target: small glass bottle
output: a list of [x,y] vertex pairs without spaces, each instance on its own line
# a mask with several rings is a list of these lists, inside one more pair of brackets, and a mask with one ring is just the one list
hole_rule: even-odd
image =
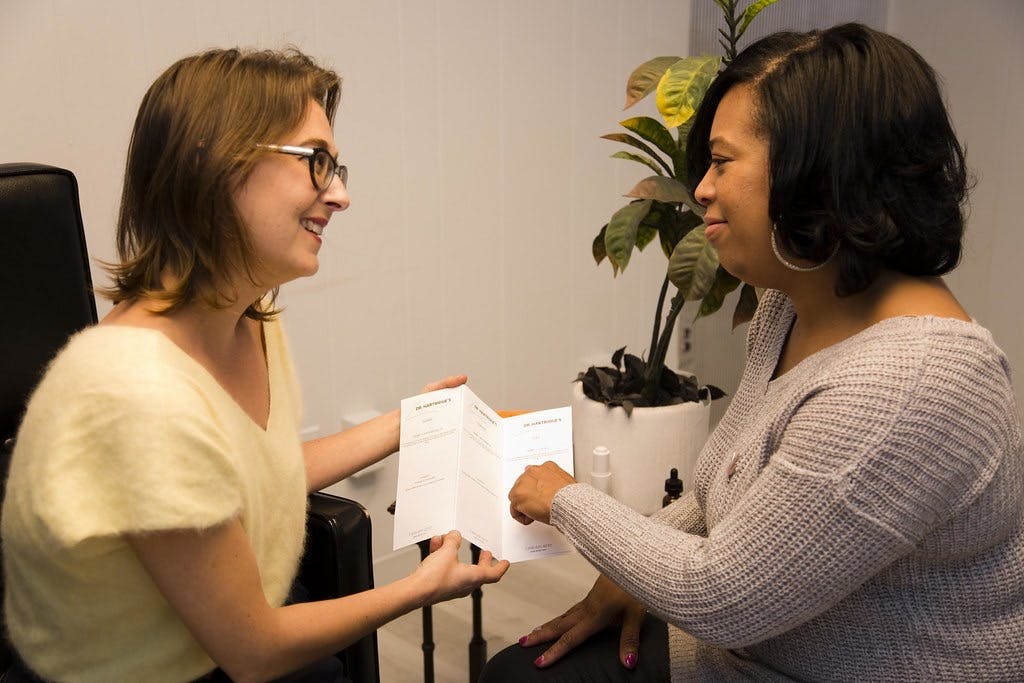
[[662,500],[662,507],[665,507],[680,497],[683,489],[683,483],[678,477],[678,473],[676,468],[671,468],[669,478],[665,480],[664,489],[666,493]]

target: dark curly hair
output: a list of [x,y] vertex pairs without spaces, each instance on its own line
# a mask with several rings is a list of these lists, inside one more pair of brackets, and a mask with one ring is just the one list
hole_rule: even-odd
[[714,80],[697,111],[687,142],[687,173],[694,188],[710,165],[709,134],[718,105],[728,91],[741,83],[751,88],[758,107],[753,120],[769,143],[769,213],[783,248],[797,258],[821,263],[838,248],[838,277],[834,288],[839,296],[851,295],[868,288],[884,268],[916,276],[937,276],[952,270],[959,262],[964,226],[963,208],[969,186],[964,154],[950,123],[935,72],[915,50],[894,37],[859,24],[843,24],[824,31],[775,33],[750,45]]

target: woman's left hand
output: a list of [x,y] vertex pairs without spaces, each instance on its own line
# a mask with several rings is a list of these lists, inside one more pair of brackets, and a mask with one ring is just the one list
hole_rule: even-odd
[[524,525],[529,524],[536,520],[546,524],[550,524],[550,510],[553,499],[558,490],[570,484],[576,483],[572,476],[550,460],[540,465],[528,466],[509,491],[510,509],[512,517]]
[[423,387],[421,393],[426,393],[447,388],[453,388],[465,384],[468,378],[465,374],[460,374],[447,377],[428,384]]

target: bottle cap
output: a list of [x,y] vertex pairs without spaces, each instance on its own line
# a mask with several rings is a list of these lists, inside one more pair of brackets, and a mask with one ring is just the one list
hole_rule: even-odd
[[677,496],[682,493],[683,483],[678,477],[678,473],[676,468],[671,468],[669,478],[665,480],[664,490],[669,494]]
[[592,465],[591,470],[593,475],[605,475],[610,474],[610,453],[609,449],[603,446],[598,446],[594,448],[592,456]]

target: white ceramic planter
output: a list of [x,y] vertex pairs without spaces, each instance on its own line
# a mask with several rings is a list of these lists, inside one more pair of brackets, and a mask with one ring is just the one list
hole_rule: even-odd
[[580,482],[590,483],[592,453],[595,447],[603,446],[609,449],[611,476],[608,494],[643,514],[650,514],[660,507],[664,492],[664,483],[672,467],[676,468],[686,491],[692,487],[694,464],[708,436],[710,413],[710,401],[649,408],[635,408],[629,417],[621,407],[610,408],[585,396],[580,383],[575,382],[573,392],[573,439],[575,478]]

